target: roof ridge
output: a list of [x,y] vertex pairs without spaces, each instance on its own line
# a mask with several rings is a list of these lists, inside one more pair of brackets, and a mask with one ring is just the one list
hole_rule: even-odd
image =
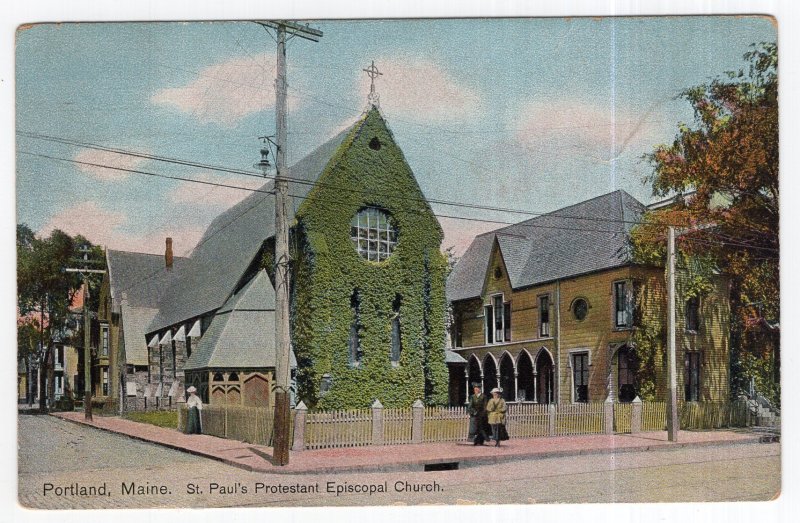
[[[112,249],[108,248],[110,249],[106,249],[106,252],[111,253],[111,252],[118,253],[130,254],[139,255],[161,257],[165,255],[162,253],[157,254],[155,253],[150,253],[135,251],[129,251],[117,249]],[[174,255],[172,259],[188,259],[188,256],[184,256]]]
[[588,219],[583,216],[564,216],[556,214],[562,211],[586,204],[598,199],[611,196],[618,195],[622,207],[622,196],[618,193],[623,193],[629,197],[642,205],[638,200],[622,189],[616,189],[616,190],[606,193],[559,208],[536,216],[495,229],[476,235],[476,237],[485,236],[492,234],[501,234],[521,236],[528,238],[528,236],[515,233],[503,232],[507,229],[521,225],[529,224],[532,221],[546,217],[552,217],[572,219]]

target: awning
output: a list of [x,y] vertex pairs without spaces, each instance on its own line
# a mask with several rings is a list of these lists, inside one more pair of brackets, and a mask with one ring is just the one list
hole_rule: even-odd
[[166,345],[170,344],[172,340],[171,331],[172,330],[168,330],[162,338],[159,343],[159,345]]
[[159,337],[158,334],[154,334],[148,345],[149,348],[154,348],[158,346]]
[[174,341],[184,342],[185,340],[185,326],[182,325],[176,333],[174,337],[173,338]]
[[189,337],[200,337],[201,335],[201,324],[200,320],[196,320],[192,327],[187,335]]

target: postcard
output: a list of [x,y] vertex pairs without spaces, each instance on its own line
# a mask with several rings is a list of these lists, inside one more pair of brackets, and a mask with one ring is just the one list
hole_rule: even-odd
[[18,504],[39,511],[82,509],[677,503],[775,500],[781,493],[781,364],[778,113],[778,25],[775,17],[729,16],[205,21],[199,22],[32,23],[16,32],[16,195]]

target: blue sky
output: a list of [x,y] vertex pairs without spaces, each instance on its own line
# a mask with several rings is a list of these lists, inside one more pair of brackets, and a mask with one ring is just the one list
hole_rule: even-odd
[[[744,65],[741,58],[751,44],[778,38],[771,20],[765,17],[684,17],[351,21],[313,23],[325,33],[318,44],[295,38],[289,42],[289,158],[292,163],[354,121],[366,107],[369,84],[362,70],[373,60],[384,75],[376,82],[382,110],[427,197],[544,213],[621,187],[647,204],[651,191],[641,181],[651,170],[642,157],[657,144],[672,141],[679,123],[693,119],[688,104],[675,96],[682,90]],[[270,35],[256,23],[139,23],[38,25],[18,32],[16,50],[17,130],[240,169],[250,169],[258,159],[258,135],[274,133],[274,43]],[[17,219],[45,235],[55,226],[113,248],[162,253],[164,237],[174,236],[177,253],[186,254],[215,215],[244,196],[246,192],[104,170],[22,154],[34,153],[254,188],[259,182],[253,178],[100,153],[96,151],[17,136]],[[473,235],[499,225],[443,218],[446,246],[454,244],[462,250]],[[514,222],[527,216],[435,205],[436,213]]]

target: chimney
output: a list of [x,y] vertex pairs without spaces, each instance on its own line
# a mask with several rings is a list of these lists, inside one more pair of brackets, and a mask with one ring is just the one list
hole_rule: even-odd
[[168,270],[172,269],[173,263],[173,257],[172,240],[171,236],[166,238],[165,261],[165,265]]

